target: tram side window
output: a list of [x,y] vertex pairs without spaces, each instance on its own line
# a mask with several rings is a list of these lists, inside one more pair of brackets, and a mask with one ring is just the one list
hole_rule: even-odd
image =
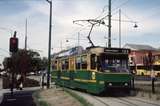
[[94,54],[92,54],[90,58],[91,60],[91,69],[95,69],[96,67],[96,55]]
[[81,57],[77,57],[76,60],[76,69],[80,69],[81,67]]
[[65,61],[65,69],[68,70],[69,68],[69,60],[67,58]]
[[68,70],[69,66],[69,64],[68,59],[64,59],[66,60],[62,60],[62,70]]
[[66,69],[65,68],[65,61],[63,59],[61,62],[62,70]]
[[82,69],[87,69],[87,56],[86,55],[81,57],[82,61],[81,63]]
[[53,70],[57,69],[57,61],[54,61],[52,65],[52,69],[55,69]]

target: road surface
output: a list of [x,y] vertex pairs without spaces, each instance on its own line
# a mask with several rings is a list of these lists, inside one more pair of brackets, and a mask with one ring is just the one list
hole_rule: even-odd
[[14,94],[12,95],[9,93],[5,93],[3,99],[2,104],[1,102],[0,106],[36,106],[36,105],[33,101],[32,95],[33,91],[20,91],[18,92],[14,92]]
[[93,95],[86,93],[81,92],[73,90],[71,91],[81,96],[85,99],[91,103],[95,106],[160,106],[160,101],[153,101],[140,98],[139,98],[135,96],[104,96],[102,97]]
[[10,89],[2,89],[2,80],[0,77],[0,106],[36,106],[34,102],[33,101],[32,95],[34,91],[38,90],[41,88],[39,87],[35,87],[23,88],[23,90],[21,91],[14,89],[14,93],[12,96],[10,93]]
[[2,88],[2,78],[0,76],[0,91]]
[[33,93],[34,92],[40,89],[40,87],[31,87],[27,88],[24,88],[22,91],[16,90],[15,89],[13,95],[11,95],[9,90],[8,89],[5,93],[4,91],[3,98],[3,99],[1,103],[0,102],[0,106],[36,106],[34,102],[33,101],[32,95]]

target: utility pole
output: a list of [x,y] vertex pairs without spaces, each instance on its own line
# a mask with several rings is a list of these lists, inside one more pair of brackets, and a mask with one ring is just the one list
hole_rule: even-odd
[[25,50],[27,50],[27,20],[26,18],[25,29]]
[[49,25],[49,37],[48,50],[48,65],[47,78],[47,88],[51,87],[50,86],[50,71],[51,57],[51,39],[52,25],[52,0],[51,1],[47,0],[46,0],[50,5],[50,12]]
[[109,0],[109,1],[108,5],[109,3],[108,10],[109,10],[108,13],[108,48],[111,48],[111,0]]
[[80,46],[80,32],[78,32],[78,46]]
[[121,48],[121,9],[119,9],[119,48]]
[[62,40],[60,43],[61,52],[63,48],[62,47]]

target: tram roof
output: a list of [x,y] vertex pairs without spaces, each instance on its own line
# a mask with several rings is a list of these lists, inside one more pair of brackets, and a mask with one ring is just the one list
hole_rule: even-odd
[[87,53],[88,52],[95,53],[130,53],[130,49],[122,48],[110,48],[104,47],[96,46],[94,47],[90,47],[86,48]]
[[52,55],[52,57],[55,57],[56,58],[69,56],[81,54],[92,53],[130,53],[130,49],[122,48],[108,48],[99,46],[89,47],[87,47],[84,51],[83,47],[79,46],[71,48],[70,49],[61,51]]

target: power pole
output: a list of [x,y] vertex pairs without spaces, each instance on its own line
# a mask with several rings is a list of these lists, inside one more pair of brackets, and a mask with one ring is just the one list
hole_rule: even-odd
[[51,1],[47,0],[46,0],[50,5],[50,12],[49,25],[49,37],[48,50],[48,65],[47,78],[47,88],[51,87],[50,86],[50,71],[51,57],[51,39],[52,25],[52,0]]
[[80,46],[80,32],[78,32],[78,46]]
[[119,9],[119,48],[121,48],[121,9]]
[[27,50],[27,20],[26,18],[25,29],[25,50]]
[[63,48],[62,47],[62,40],[60,43],[61,52]]
[[111,48],[111,0],[109,0],[109,1],[108,5],[109,3],[108,10],[109,10],[108,13],[108,48]]

